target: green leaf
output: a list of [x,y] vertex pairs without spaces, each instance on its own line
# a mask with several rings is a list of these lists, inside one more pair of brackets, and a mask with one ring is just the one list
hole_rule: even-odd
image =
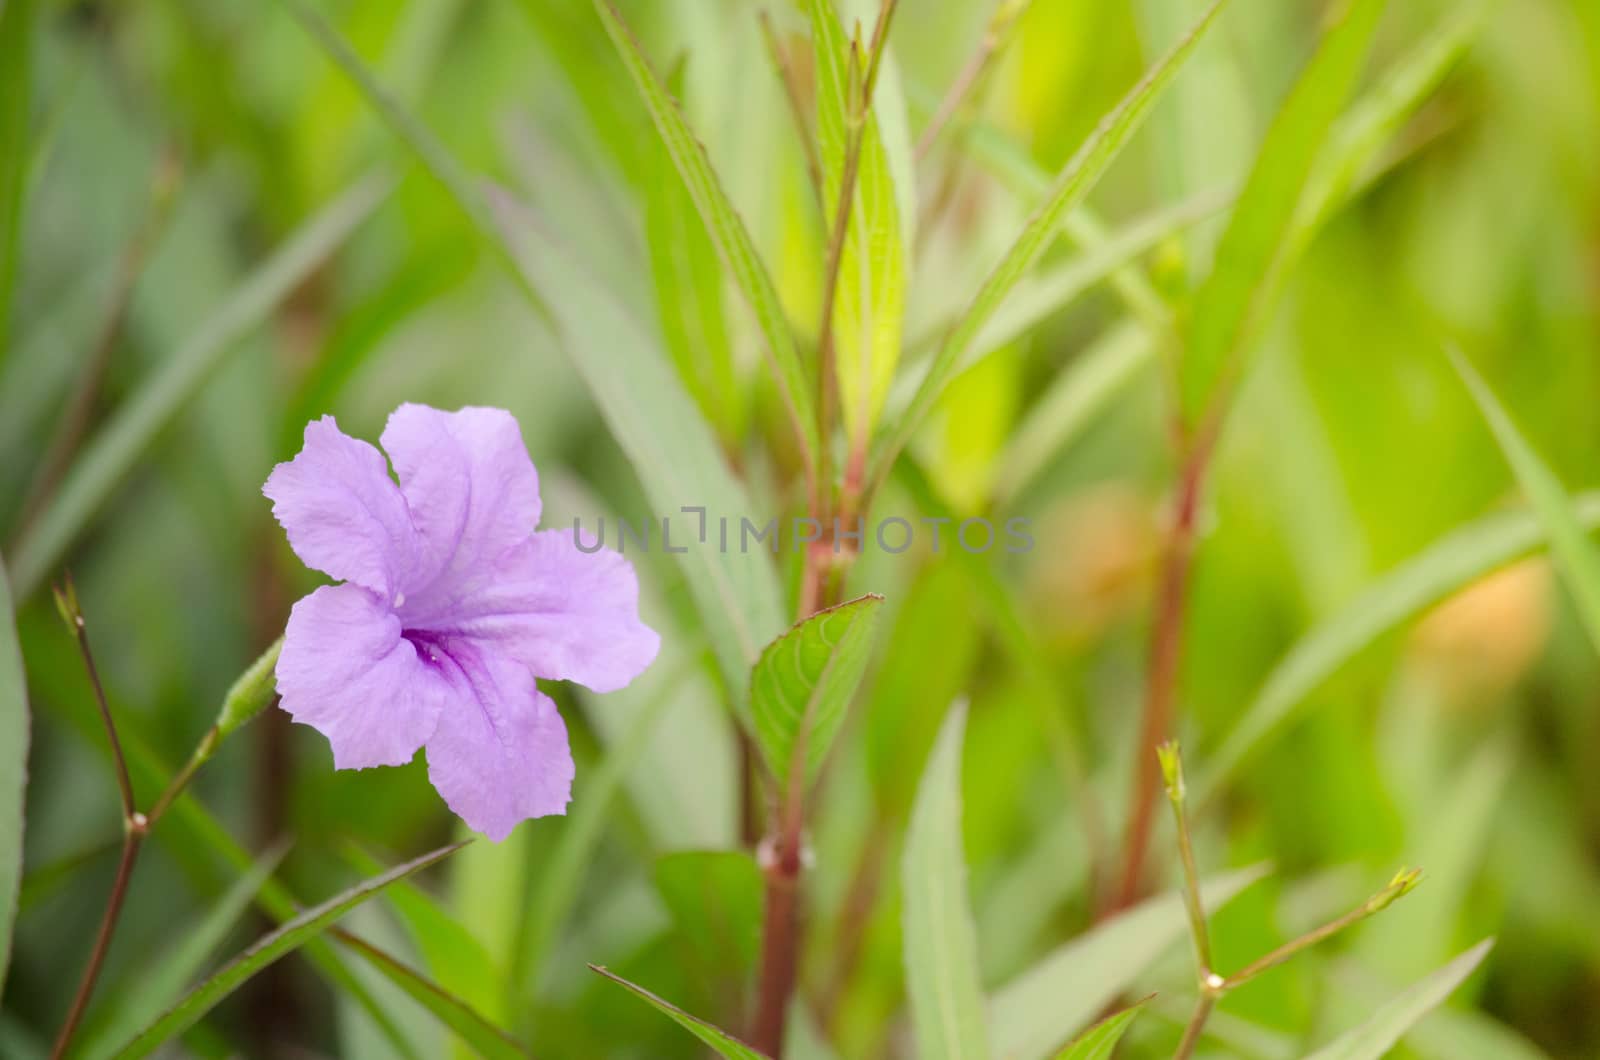
[[744,436],[746,418],[745,395],[740,388],[733,347],[726,323],[722,269],[714,244],[697,215],[695,204],[675,171],[669,153],[663,149],[650,154],[657,170],[644,182],[644,225],[657,312],[666,346],[681,379],[729,451],[736,450]]
[[755,315],[765,340],[778,388],[809,464],[820,448],[809,388],[792,333],[770,275],[760,258],[751,237],[714,172],[703,146],[693,135],[676,103],[653,71],[637,40],[610,0],[595,0],[595,7],[645,103],[661,139],[679,173],[705,227]]
[[1148,1002],[1149,998],[1110,1016],[1096,1024],[1077,1038],[1056,1056],[1054,1060],[1109,1060],[1130,1025]]
[[[1165,952],[1187,935],[1188,926],[1182,895],[1174,892],[1150,900],[1095,927],[1060,947],[991,996],[988,1014],[991,1054],[1010,1060],[1037,1060],[1050,1055],[1060,1042],[1080,1030],[1133,985],[1136,979]],[[1231,872],[1201,886],[1205,907],[1214,913],[1245,888],[1267,874],[1263,866]]]
[[1333,212],[1350,199],[1379,154],[1463,56],[1481,28],[1494,0],[1469,0],[1456,8],[1438,27],[1392,66],[1385,76],[1338,121],[1310,177],[1291,230],[1289,256],[1295,258]]
[[385,887],[441,860],[458,850],[465,844],[458,843],[438,849],[394,868],[380,876],[367,880],[300,914],[262,938],[234,960],[199,985],[117,1054],[120,1060],[130,1060],[148,1055],[163,1044],[193,1026],[218,1004],[264,968],[316,938],[349,911],[382,892]]
[[1579,617],[1593,645],[1600,650],[1600,555],[1587,539],[1562,483],[1529,443],[1483,378],[1459,352],[1452,349],[1449,354],[1453,365],[1466,384],[1545,529],[1557,567],[1573,597]]
[[[437,984],[468,1005],[474,1003],[486,1008],[502,991],[501,973],[495,961],[467,925],[444,908],[434,896],[408,879],[397,883],[386,890],[385,899],[404,924],[429,973]],[[373,876],[384,871],[381,863],[361,849],[350,846],[345,852],[347,861],[360,873]],[[454,877],[459,879],[466,856],[453,866]]]
[[30,729],[25,673],[16,631],[11,597],[4,569],[0,565],[0,990],[3,990],[10,957],[12,934],[22,873],[24,809]]
[[1198,423],[1238,372],[1237,360],[1262,319],[1273,273],[1282,258],[1306,184],[1332,126],[1354,86],[1386,0],[1351,0],[1324,35],[1323,41],[1268,130],[1256,162],[1219,245],[1213,270],[1196,296],[1193,321],[1180,372],[1182,407],[1190,424]]
[[803,756],[809,778],[821,764],[841,724],[866,667],[882,597],[870,594],[819,612],[798,623],[764,649],[750,676],[750,696],[755,735],[776,780],[785,783],[798,759]]
[[253,270],[85,447],[62,485],[59,495],[19,544],[12,571],[18,598],[26,599],[48,575],[160,433],[179,414],[243,336],[256,327],[384,201],[394,183],[387,175],[373,174],[355,184],[297,230],[270,258]]
[[32,56],[39,5],[38,0],[8,0],[0,5],[0,365],[10,350],[10,319],[19,267],[24,219],[23,205],[32,155],[28,145],[33,72]]
[[[686,505],[703,506],[708,512],[743,513],[755,510],[724,462],[707,425],[657,349],[647,330],[571,258],[546,242],[534,246],[532,218],[503,195],[496,198],[494,212],[467,173],[420,122],[384,90],[350,48],[317,12],[298,0],[279,0],[300,22],[465,213],[479,236],[519,284],[532,309],[550,328],[594,398],[598,408],[658,512],[669,514]],[[762,646],[784,622],[781,596],[772,567],[762,555],[673,545],[737,710],[743,711],[744,681]]]
[[[1245,761],[1286,725],[1308,694],[1374,641],[1477,579],[1535,550],[1546,540],[1539,521],[1525,512],[1496,513],[1456,530],[1382,578],[1300,639],[1273,669],[1199,779],[1191,785],[1197,802],[1207,801]],[[1580,495],[1573,504],[1575,518],[1586,531],[1600,527],[1600,493]]]
[[[887,398],[900,353],[906,286],[906,250],[897,192],[875,105],[866,115],[860,133],[858,167],[839,270],[833,316],[836,378],[843,422],[852,445],[863,449]],[[830,0],[808,0],[816,71],[817,130],[823,174],[823,215],[830,226],[838,208],[855,105],[862,88],[850,81],[852,70],[860,70],[849,61],[853,44],[847,39]]]
[[978,339],[988,321],[1049,244],[1065,216],[1084,199],[1140,126],[1152,107],[1218,16],[1226,0],[1216,0],[1180,42],[1157,63],[1102,122],[1060,173],[1043,204],[1028,221],[1015,243],[1009,248],[940,347],[911,404],[877,458],[873,479],[879,481],[957,372],[968,347]]
[[530,1055],[525,1047],[458,997],[399,961],[386,952],[347,932],[334,928],[334,938],[348,949],[357,954],[468,1044],[485,1060],[523,1060]]
[[106,1014],[87,1025],[80,1048],[82,1056],[92,1058],[111,1056],[118,1044],[126,1042],[173,1005],[215,951],[223,944],[287,852],[286,843],[269,848],[236,880],[200,921],[154,964],[143,964],[131,972],[120,990],[111,992]]
[[1305,1060],[1382,1060],[1405,1033],[1429,1012],[1443,1002],[1476,969],[1493,945],[1493,939],[1486,939],[1405,990],[1375,1012],[1370,1019],[1309,1056]]
[[766,1060],[764,1055],[716,1026],[689,1014],[649,991],[618,976],[603,967],[590,965],[593,971],[628,990],[673,1020],[727,1060]]
[[989,1053],[984,1017],[976,934],[968,901],[961,824],[961,755],[967,710],[963,702],[952,707],[926,766],[914,805],[902,863],[903,927],[907,990],[919,1056],[924,1060],[983,1060]]
[[763,877],[753,855],[743,851],[683,851],[657,858],[653,872],[655,886],[678,928],[701,959],[698,977],[713,976],[742,986],[758,955],[763,902]]

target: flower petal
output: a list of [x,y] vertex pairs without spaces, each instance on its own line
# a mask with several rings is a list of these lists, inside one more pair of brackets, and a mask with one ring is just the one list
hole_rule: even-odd
[[553,701],[538,691],[533,675],[523,665],[484,650],[470,641],[445,638],[437,642],[438,658],[456,697],[426,746],[430,780],[451,809],[472,828],[499,842],[523,819],[564,813],[570,798],[574,767],[565,727]]
[[354,582],[390,599],[404,585],[417,561],[417,538],[403,496],[391,477],[382,454],[370,444],[344,435],[330,415],[306,425],[302,450],[293,460],[276,466],[263,487],[263,493],[274,502],[273,511],[297,555],[309,566],[338,579]]
[[446,677],[420,657],[416,645],[403,637],[399,620],[378,597],[357,585],[323,586],[293,605],[275,674],[282,705],[297,721],[318,729],[330,740],[336,768],[360,768],[407,763],[434,732],[442,710],[453,694]]
[[638,617],[638,582],[630,562],[616,552],[602,549],[589,554],[577,548],[573,532],[555,529],[537,532],[496,562],[455,585],[457,592],[400,609],[407,628],[431,629],[477,641],[485,650],[514,658],[541,678],[575,681],[602,693],[625,687],[654,660],[659,648],[659,636]]
[[423,541],[431,582],[445,586],[477,567],[492,561],[532,533],[540,514],[538,479],[514,418],[502,409],[470,407],[449,413],[417,404],[403,404],[390,417],[380,440],[395,466],[413,520]]

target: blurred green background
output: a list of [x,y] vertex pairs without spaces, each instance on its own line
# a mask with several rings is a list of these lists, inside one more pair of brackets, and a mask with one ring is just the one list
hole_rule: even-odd
[[[104,500],[16,604],[33,719],[21,912],[0,1017],[0,1053],[30,1056],[60,1023],[104,901],[119,836],[115,789],[87,680],[43,587],[70,566],[125,737],[168,771],[187,755],[233,677],[280,632],[290,603],[317,583],[289,552],[258,489],[310,418],[331,411],[348,433],[373,439],[398,402],[502,405],[517,415],[544,484],[548,520],[654,512],[570,359],[462,218],[314,42],[278,5],[237,0],[39,4],[20,156],[20,260],[0,374],[0,537],[11,560],[109,422],[204,345],[220,310],[327,204],[375,171],[397,182],[358,223],[240,320],[147,447],[126,450]],[[1190,769],[1200,773],[1287,649],[1382,576],[1463,524],[1525,502],[1443,348],[1463,347],[1570,491],[1600,486],[1600,15],[1592,0],[1504,0],[1439,86],[1385,145],[1376,175],[1324,227],[1289,277],[1224,433],[1201,526],[1178,702]],[[1029,444],[1029,421],[1056,380],[1132,327],[1125,297],[1098,282],[961,376],[912,446],[920,476],[895,479],[877,513],[1028,517],[1038,546],[1026,556],[866,555],[850,583],[889,598],[876,656],[816,810],[803,993],[840,1057],[908,1056],[896,864],[913,788],[946,705],[970,696],[963,827],[985,985],[1002,984],[1090,924],[1096,882],[1112,870],[1133,759],[1156,565],[1174,478],[1169,397],[1158,361],[1144,360],[1074,428]],[[1402,1048],[1433,1057],[1600,1056],[1600,667],[1554,571],[1533,557],[1386,631],[1312,694],[1195,819],[1203,873],[1271,860],[1276,870],[1214,918],[1218,964],[1230,969],[1361,900],[1403,863],[1425,868],[1425,887],[1387,913],[1229,997],[1214,1021],[1209,1055],[1296,1056],[1485,935],[1499,940],[1482,970]],[[634,728],[651,724],[574,877],[570,913],[543,927],[539,905],[571,817],[524,824],[506,844],[478,842],[422,882],[465,929],[455,955],[420,954],[400,900],[366,906],[348,926],[414,960],[547,1057],[698,1056],[693,1039],[583,967],[601,962],[705,1017],[740,1026],[755,948],[752,865],[684,854],[740,850],[738,749],[680,567],[655,552],[635,557],[664,653],[646,679],[610,697],[560,689],[579,764],[574,812]],[[575,262],[572,282],[603,288],[692,380],[710,346],[729,350],[732,380],[690,384],[764,517],[798,510],[793,457],[751,317],[728,285],[710,335],[676,320],[690,286],[663,289],[651,254],[706,252],[647,223],[674,174],[595,11],[576,0],[356,0],[322,8],[391,92],[476,173],[527,204]],[[1061,165],[1104,113],[1202,9],[1197,0],[1036,0],[1025,11],[977,94],[919,166],[905,361],[972,291]],[[642,0],[622,5],[746,219],[803,339],[814,336],[826,228],[753,2]],[[308,904],[387,863],[454,833],[421,765],[336,775],[323,738],[274,711],[230,741],[197,780],[196,796],[247,849],[292,836],[282,876]],[[1315,44],[1329,5],[1309,0],[1236,0],[1090,201],[1113,234],[1173,205],[1233,187]],[[294,957],[248,985],[185,1041],[195,1055],[389,1055],[368,1013]],[[101,991],[112,998],[228,885],[235,871],[176,818],[144,855]],[[986,31],[989,2],[904,0],[891,39],[913,138]],[[1181,319],[1209,265],[1227,211],[1213,210],[1136,257],[1135,270]],[[1129,1037],[1129,1055],[1165,1055],[1181,1030],[1193,984],[1181,943],[1138,980],[1163,994]],[[1370,86],[1459,7],[1451,0],[1391,4],[1360,85]],[[361,973],[426,1057],[451,1055],[444,1031],[388,983]],[[1087,773],[1087,791],[1068,792],[1039,712],[1062,721]],[[854,876],[878,866],[882,886],[858,924],[841,908]],[[780,3],[772,12],[783,44],[804,55],[806,21]],[[1159,873],[1177,880],[1165,814],[1153,845]],[[1076,827],[1092,794],[1100,842]],[[245,918],[229,953],[264,928]],[[1044,267],[1078,260],[1064,241]],[[165,773],[135,781],[149,799]]]

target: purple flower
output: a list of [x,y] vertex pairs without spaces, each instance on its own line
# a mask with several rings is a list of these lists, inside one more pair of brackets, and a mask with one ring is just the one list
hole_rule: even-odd
[[401,482],[397,487],[379,450],[341,432],[331,415],[307,425],[300,454],[275,468],[262,489],[300,559],[344,584],[320,587],[293,606],[275,675],[284,710],[328,737],[337,769],[404,764],[426,746],[430,780],[452,810],[473,828],[499,841],[525,818],[564,813],[574,772],[566,730],[553,702],[538,690],[535,677],[576,681],[601,692],[623,688],[655,659],[660,638],[637,618],[637,581],[629,562],[614,552],[583,553],[564,530],[534,531],[540,515],[538,480],[514,418],[504,410],[468,407],[454,413],[406,403],[391,415],[380,440]]

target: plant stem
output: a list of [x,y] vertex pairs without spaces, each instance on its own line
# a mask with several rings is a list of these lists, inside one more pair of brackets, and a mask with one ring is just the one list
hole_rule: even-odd
[[1206,990],[1202,990],[1178,1048],[1174,1055],[1174,1060],[1189,1060],[1193,1053],[1203,1032],[1204,1027],[1217,1001],[1217,995]]
[[1026,10],[1032,0],[1000,0],[977,47],[959,72],[915,145],[914,158],[920,163],[931,150],[938,137],[981,81],[990,68],[991,62],[1017,20]]
[[1145,858],[1150,844],[1155,802],[1160,786],[1156,748],[1167,738],[1172,728],[1177,681],[1179,674],[1190,577],[1200,502],[1215,434],[1209,427],[1197,436],[1180,474],[1176,508],[1160,575],[1145,697],[1137,746],[1137,764],[1120,883],[1108,913],[1114,913],[1130,906],[1139,896]]
[[74,583],[69,575],[55,593],[58,609],[74,634],[112,749],[123,813],[124,835],[122,850],[114,879],[94,945],[66,1017],[50,1052],[53,1060],[64,1056],[91,998],[119,919],[141,843],[148,830],[149,820],[135,808],[134,795],[125,756],[93,657],[83,616],[79,607]]

